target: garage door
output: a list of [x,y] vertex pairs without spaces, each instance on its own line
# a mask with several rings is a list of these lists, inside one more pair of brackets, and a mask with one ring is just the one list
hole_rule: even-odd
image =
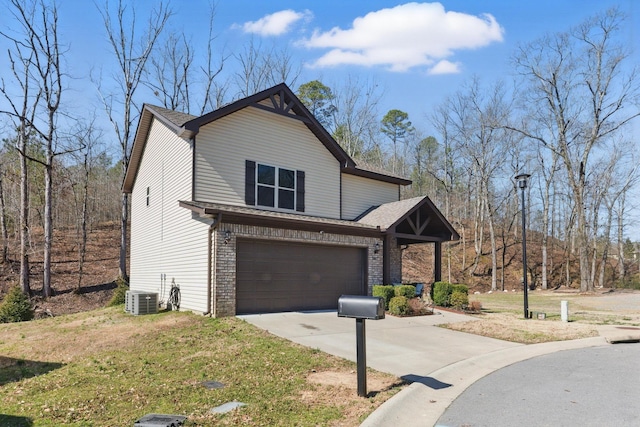
[[348,247],[247,240],[237,240],[237,280],[236,284],[237,314],[289,311],[329,309],[336,309],[339,296],[343,294],[361,295],[365,293],[366,269],[366,249]]

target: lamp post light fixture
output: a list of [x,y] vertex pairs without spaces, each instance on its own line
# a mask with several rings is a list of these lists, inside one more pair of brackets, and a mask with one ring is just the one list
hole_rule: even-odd
[[528,291],[527,268],[526,241],[526,214],[525,195],[525,191],[530,174],[523,173],[516,176],[515,179],[518,183],[519,188],[522,190],[522,252],[523,274],[524,302],[524,315],[525,319],[529,319],[528,300]]

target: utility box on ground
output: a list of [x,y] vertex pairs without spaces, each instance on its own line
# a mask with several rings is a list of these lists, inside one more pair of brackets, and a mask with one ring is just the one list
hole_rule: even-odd
[[158,293],[151,293],[140,291],[127,291],[125,295],[125,311],[135,315],[152,314],[158,312]]
[[182,426],[187,417],[178,415],[158,414],[148,414],[138,420],[134,423],[134,427],[177,427]]

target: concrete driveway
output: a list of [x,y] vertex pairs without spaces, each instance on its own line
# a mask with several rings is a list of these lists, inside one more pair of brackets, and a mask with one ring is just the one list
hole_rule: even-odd
[[[430,382],[428,374],[453,363],[496,351],[524,345],[445,329],[435,326],[439,324],[476,320],[472,317],[448,312],[436,312],[436,315],[399,318],[387,315],[386,319],[365,321],[367,366],[376,370],[389,373],[413,382]],[[356,320],[349,318],[338,318],[335,310],[322,312],[292,312],[237,316],[248,322],[273,334],[308,347],[314,348],[356,362]]]

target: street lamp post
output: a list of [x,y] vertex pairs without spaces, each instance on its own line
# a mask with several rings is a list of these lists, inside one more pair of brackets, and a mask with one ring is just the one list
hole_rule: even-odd
[[527,267],[526,242],[526,218],[525,195],[525,191],[530,174],[523,173],[516,176],[515,178],[518,183],[519,187],[522,191],[522,252],[523,274],[524,300],[524,315],[525,319],[529,319],[528,300],[528,290]]

